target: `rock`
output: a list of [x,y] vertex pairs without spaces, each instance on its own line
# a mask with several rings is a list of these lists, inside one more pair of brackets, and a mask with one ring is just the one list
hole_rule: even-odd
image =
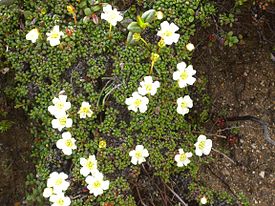
[[265,171],[261,171],[259,174],[259,177],[260,175],[263,179],[265,176]]

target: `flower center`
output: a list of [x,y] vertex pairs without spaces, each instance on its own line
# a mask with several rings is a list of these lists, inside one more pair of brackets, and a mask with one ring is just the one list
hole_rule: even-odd
[[101,186],[101,181],[97,180],[98,181],[95,181],[93,185],[95,189],[96,188],[100,188]]
[[198,143],[198,147],[201,151],[202,150],[205,148],[205,141],[200,141],[199,145]]
[[51,38],[55,39],[59,38],[59,33],[52,33],[51,36]]
[[86,167],[90,170],[92,170],[94,167],[94,163],[92,161],[88,161],[86,165]]
[[164,32],[164,35],[169,37],[173,35],[173,32],[169,31],[165,31],[167,32]]
[[186,80],[188,77],[188,73],[185,71],[183,71],[180,76],[182,80]]
[[82,107],[81,110],[82,113],[89,113],[89,107]]
[[180,161],[185,161],[187,157],[185,153],[181,153],[183,154],[180,154]]
[[137,159],[143,158],[142,157],[142,152],[140,151],[136,151],[135,156]]
[[73,146],[73,143],[71,139],[67,140],[66,139],[65,145],[70,148]]
[[61,126],[65,126],[67,121],[67,117],[61,117],[60,119],[59,117],[59,122]]
[[58,205],[63,206],[64,204],[64,200],[63,199],[59,199],[57,202]]
[[58,102],[56,106],[59,110],[63,109],[64,105],[64,103],[62,102]]
[[182,108],[187,108],[187,103],[186,102],[182,102],[181,105]]
[[141,105],[142,101],[140,99],[136,99],[134,102],[134,104],[137,108],[138,107]]
[[58,178],[55,182],[56,185],[59,186],[61,185],[63,181],[62,178]]
[[145,87],[146,91],[151,91],[152,89],[152,84],[146,84]]

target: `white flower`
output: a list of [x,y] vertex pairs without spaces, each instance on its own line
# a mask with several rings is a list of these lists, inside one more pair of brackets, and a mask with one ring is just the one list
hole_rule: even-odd
[[51,197],[54,193],[54,192],[53,188],[48,188],[48,187],[44,189],[43,193],[43,197],[47,198]]
[[62,139],[59,139],[56,143],[57,148],[61,149],[62,151],[65,155],[70,155],[72,154],[72,150],[77,149],[77,145],[76,147],[75,142],[76,140],[73,138],[72,137],[70,132],[66,132],[62,133]]
[[82,102],[80,109],[78,112],[79,115],[80,113],[80,118],[86,118],[86,116],[88,117],[92,117],[91,116],[93,113],[91,109],[90,110],[91,105],[87,102]]
[[156,14],[157,19],[160,20],[162,19],[164,15],[162,11],[157,11]]
[[180,35],[176,33],[175,32],[179,30],[179,27],[177,26],[173,23],[170,24],[166,21],[165,21],[160,24],[161,28],[160,31],[158,31],[157,35],[161,37],[164,41],[166,45],[172,45],[173,43],[177,43],[179,39]]
[[121,14],[116,8],[112,9],[112,6],[108,4],[107,5],[103,7],[103,12],[105,13],[101,13],[101,19],[104,19],[105,20],[113,26],[116,26],[117,22],[119,22],[123,20],[123,16]]
[[46,33],[47,37],[48,36],[47,40],[49,41],[51,46],[56,46],[60,44],[60,40],[61,36],[64,36],[64,33],[60,31],[59,30],[59,26],[57,25],[55,26],[54,26],[50,33]]
[[212,140],[210,139],[206,139],[208,138],[204,135],[200,135],[198,138],[196,143],[194,144],[196,148],[195,153],[197,156],[208,155],[210,153],[212,146]]
[[175,155],[175,158],[174,158],[177,163],[178,168],[179,167],[183,167],[183,165],[187,166],[190,162],[189,158],[192,157],[192,153],[190,152],[185,153],[183,150],[184,149],[179,149],[179,154]]
[[80,158],[80,163],[82,167],[80,170],[80,173],[84,176],[86,177],[89,173],[94,174],[98,172],[97,167],[97,161],[95,157],[95,155],[90,155],[88,159],[82,158]]
[[177,99],[177,112],[180,114],[184,115],[188,113],[189,112],[189,108],[192,108],[193,106],[193,102],[189,95],[185,95],[184,97],[181,97]]
[[38,29],[34,28],[36,29],[32,29],[31,32],[30,30],[26,36],[26,39],[31,41],[33,43],[37,42],[36,41],[39,37],[39,33]]
[[62,193],[58,193],[60,194],[52,195],[49,200],[53,203],[52,206],[69,206],[71,203],[71,201],[69,197],[63,195],[65,194]]
[[143,113],[147,110],[147,104],[149,103],[149,99],[146,97],[144,97],[138,94],[138,92],[134,92],[133,94],[132,92],[132,97],[126,99],[125,103],[128,105],[128,109],[133,111],[136,112],[138,111],[138,108],[140,112]]
[[144,81],[140,82],[140,87],[138,89],[139,94],[142,95],[151,94],[152,96],[156,94],[157,90],[160,86],[160,85],[159,81],[157,81],[153,82],[152,76],[145,76],[144,79]]
[[60,132],[63,128],[67,127],[65,128],[70,128],[72,125],[72,119],[68,118],[68,114],[67,116],[66,113],[62,113],[64,114],[60,114],[56,115],[56,119],[53,119],[52,122],[52,127],[59,130]]
[[193,51],[195,48],[193,44],[192,43],[188,43],[186,46],[186,49],[189,51]]
[[47,186],[48,188],[52,187],[54,192],[54,193],[58,194],[63,192],[61,191],[65,191],[67,190],[69,186],[69,182],[66,181],[66,180],[68,177],[69,176],[62,172],[61,173],[53,172],[52,174],[51,172],[49,179],[47,181]]
[[207,198],[204,196],[203,196],[200,201],[202,205],[203,204],[206,204],[207,202]]
[[61,114],[64,114],[67,110],[71,108],[71,104],[70,102],[66,102],[67,98],[67,96],[65,95],[59,95],[59,97],[58,98],[54,97],[54,100],[53,98],[52,103],[55,104],[48,107],[48,111],[54,116]]
[[194,70],[192,65],[190,65],[187,67],[185,66],[187,66],[185,62],[182,62],[177,64],[177,72],[176,70],[173,74],[173,79],[177,81],[178,81],[179,87],[182,88],[187,86],[188,85],[193,85],[196,80],[193,76],[195,73],[196,75],[196,71]]
[[98,172],[91,176],[87,176],[85,180],[88,185],[87,188],[88,188],[90,193],[95,195],[96,196],[103,194],[103,190],[107,190],[109,187],[109,182],[108,180],[104,181],[103,178],[103,174],[99,172]]
[[129,156],[131,157],[131,163],[135,165],[140,164],[146,161],[146,159],[145,158],[149,156],[148,150],[143,147],[145,146],[141,145],[138,145],[134,148],[136,149],[129,152]]

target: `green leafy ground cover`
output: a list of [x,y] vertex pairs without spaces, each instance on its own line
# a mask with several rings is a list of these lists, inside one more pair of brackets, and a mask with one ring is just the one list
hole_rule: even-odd
[[[203,133],[202,125],[208,118],[209,97],[204,92],[205,81],[202,77],[196,76],[197,80],[194,85],[179,89],[178,84],[172,77],[178,63],[184,61],[189,65],[192,53],[185,48],[195,31],[198,24],[206,24],[208,19],[215,11],[214,6],[208,1],[162,0],[140,1],[134,4],[120,3],[116,1],[104,1],[123,11],[124,20],[114,27],[110,36],[108,22],[99,19],[102,11],[101,1],[98,5],[93,1],[74,1],[54,0],[52,1],[16,1],[12,5],[0,7],[1,17],[0,29],[1,45],[1,64],[5,64],[11,67],[15,77],[13,85],[5,90],[6,94],[14,98],[16,102],[16,107],[22,108],[28,113],[32,123],[31,129],[34,139],[33,151],[36,167],[36,172],[28,177],[28,188],[27,200],[29,205],[46,205],[50,203],[42,196],[49,174],[54,171],[63,172],[69,175],[70,188],[65,192],[72,200],[72,205],[103,205],[107,203],[118,205],[137,205],[131,183],[132,173],[140,174],[142,167],[132,165],[129,153],[137,144],[141,144],[148,149],[150,155],[144,164],[153,168],[153,174],[168,183],[176,175],[189,174],[195,178],[200,165],[206,159],[193,155],[191,163],[184,167],[177,167],[174,158],[179,148],[192,152],[199,133]],[[68,129],[76,140],[77,148],[71,156],[65,156],[56,146],[56,142],[60,139],[61,133],[51,127],[51,122],[53,118],[48,111],[48,107],[52,104],[51,100],[59,94],[63,89],[72,105],[68,113],[73,122],[73,126]],[[152,76],[162,84],[155,95],[149,97],[148,110],[144,113],[128,111],[125,101],[138,87],[144,76],[149,75],[152,53],[158,53],[160,57],[155,63]],[[96,197],[87,192],[85,179],[80,173],[80,165],[79,161],[82,156],[86,158],[91,154],[96,155],[99,169],[110,182],[110,188],[103,195]],[[142,37],[148,44],[147,48],[142,42],[138,42],[134,45],[126,44],[128,32],[127,27],[130,21],[136,21],[136,16],[150,9],[163,12],[164,16],[162,20],[155,19],[149,26],[140,33]],[[176,44],[159,48],[158,43],[160,38],[156,35],[162,21],[166,21],[175,23],[179,28],[180,39]],[[177,113],[177,98],[189,94],[195,105],[186,116]],[[65,34],[58,46],[51,47],[45,36],[57,24]],[[80,119],[78,111],[83,101],[90,102],[93,113],[92,118]],[[32,43],[26,39],[26,35],[32,28],[37,28],[41,34],[36,43]],[[190,190],[199,191],[195,198],[199,201],[202,196],[208,193],[197,184],[193,184]],[[68,4],[75,8],[75,16],[69,13],[67,9]],[[106,141],[106,147],[100,147],[99,141]],[[211,195],[209,191],[209,201],[211,201]]]

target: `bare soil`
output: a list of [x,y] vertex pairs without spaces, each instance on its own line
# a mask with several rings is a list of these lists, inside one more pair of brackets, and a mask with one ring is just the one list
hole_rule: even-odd
[[8,120],[12,122],[12,127],[6,132],[0,134],[0,205],[5,206],[20,205],[19,203],[22,201],[26,190],[25,187],[26,176],[33,170],[33,165],[30,160],[31,149],[32,145],[32,141],[31,136],[27,128],[28,127],[27,120],[23,112],[24,111],[12,109],[12,106],[7,104],[7,103],[2,96],[0,102],[0,107],[1,111],[5,111],[9,114],[5,117],[0,117],[0,121],[3,119]]
[[[193,60],[194,67],[199,72],[198,76],[205,75],[208,81],[208,92],[213,101],[212,106],[212,124],[209,125],[208,133],[214,141],[213,147],[219,152],[212,151],[211,156],[213,159],[212,163],[202,168],[199,178],[202,181],[208,186],[218,191],[225,191],[232,194],[233,196],[237,196],[242,193],[248,198],[250,205],[267,206],[275,205],[275,147],[268,143],[264,140],[263,131],[259,124],[249,121],[238,121],[227,124],[223,129],[215,125],[218,116],[235,117],[249,115],[257,117],[266,122],[269,126],[271,138],[275,140],[274,130],[275,126],[274,122],[275,96],[275,64],[271,59],[271,51],[273,46],[275,46],[275,13],[266,13],[259,19],[255,20],[250,12],[250,5],[238,17],[238,23],[231,30],[244,36],[244,41],[242,45],[238,45],[234,48],[224,48],[218,40],[212,47],[208,47],[209,40],[201,40],[200,36],[205,32],[210,35],[218,31],[214,27],[212,31],[200,31],[194,39],[199,47],[195,52]],[[238,129],[238,134],[230,134],[238,141],[228,142],[230,131]],[[222,133],[226,134],[224,140]]]

